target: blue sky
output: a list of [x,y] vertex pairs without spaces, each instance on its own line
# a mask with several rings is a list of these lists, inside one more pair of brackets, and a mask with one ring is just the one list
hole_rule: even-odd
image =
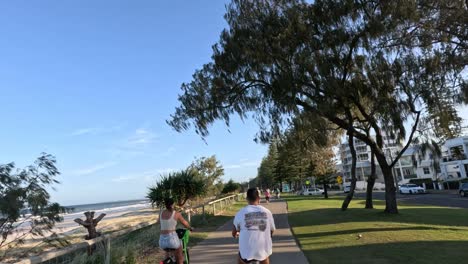
[[0,112],[2,123],[0,133],[0,163],[15,161],[19,168],[29,164],[43,151],[55,155],[62,174],[59,179],[62,183],[51,193],[54,200],[66,205],[72,204],[143,198],[149,185],[153,183],[161,173],[187,167],[195,157],[215,154],[225,167],[225,179],[244,180],[254,176],[261,159],[266,152],[266,147],[252,142],[258,126],[252,121],[242,122],[235,118],[230,131],[220,122],[214,125],[206,144],[192,131],[179,134],[164,123],[176,106],[181,83],[189,81],[194,71],[210,59],[212,47],[224,26],[225,1],[88,1],[58,1],[10,1],[0,3],[0,99]]

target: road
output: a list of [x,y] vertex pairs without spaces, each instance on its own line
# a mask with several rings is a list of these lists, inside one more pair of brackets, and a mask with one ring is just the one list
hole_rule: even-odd
[[[432,193],[411,195],[407,194],[397,194],[397,200],[411,203],[416,204],[453,207],[465,208],[468,209],[468,197],[461,197],[456,194],[456,191],[446,192],[441,192],[433,191]],[[381,191],[374,191],[373,199],[379,199],[384,200],[385,193]],[[359,192],[354,195],[360,198],[365,198],[365,192]]]

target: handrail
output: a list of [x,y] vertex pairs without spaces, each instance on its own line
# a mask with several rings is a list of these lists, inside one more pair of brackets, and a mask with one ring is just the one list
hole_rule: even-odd
[[240,192],[240,194],[236,194],[232,195],[222,198],[215,200],[212,201],[208,203],[208,205],[212,205],[214,203],[222,201],[228,199],[235,197],[236,197],[241,194]]
[[99,237],[74,244],[70,246],[63,249],[54,250],[42,253],[41,255],[29,257],[18,262],[15,264],[38,264],[61,256],[66,255],[78,250],[83,249],[98,243],[105,240],[118,237],[132,232],[154,224],[158,221],[151,221],[136,225],[132,227],[128,228],[108,234],[105,234]]
[[[157,223],[158,220],[142,223],[129,228],[107,234],[103,234],[102,236],[89,240],[77,243],[65,248],[61,249],[48,251],[41,254],[42,255],[28,257],[15,263],[17,264],[39,264],[45,261],[51,260],[74,252],[78,250],[83,249],[98,243],[104,240],[107,240],[121,236],[137,230]],[[245,193],[240,193],[232,195],[208,202],[208,203],[200,205],[190,209],[186,209],[185,211],[190,210],[202,208],[204,212],[204,207],[209,205],[213,205],[219,202],[237,197]]]

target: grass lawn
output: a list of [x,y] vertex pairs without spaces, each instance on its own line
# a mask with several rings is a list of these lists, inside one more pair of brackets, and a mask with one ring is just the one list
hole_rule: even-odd
[[[468,209],[399,204],[399,215],[388,215],[383,213],[384,205],[382,201],[375,201],[375,210],[363,209],[365,200],[354,199],[346,212],[340,210],[343,197],[332,197],[327,200],[317,197],[311,197],[285,196],[288,203],[289,221],[294,234],[310,263],[377,263],[381,264],[394,263],[468,263]],[[357,236],[361,234],[361,239]]]

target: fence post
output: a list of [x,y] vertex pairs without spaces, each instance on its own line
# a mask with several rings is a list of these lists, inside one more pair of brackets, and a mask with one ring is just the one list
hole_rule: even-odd
[[111,240],[109,236],[106,240],[106,249],[105,260],[105,264],[110,264],[111,255],[110,244]]

